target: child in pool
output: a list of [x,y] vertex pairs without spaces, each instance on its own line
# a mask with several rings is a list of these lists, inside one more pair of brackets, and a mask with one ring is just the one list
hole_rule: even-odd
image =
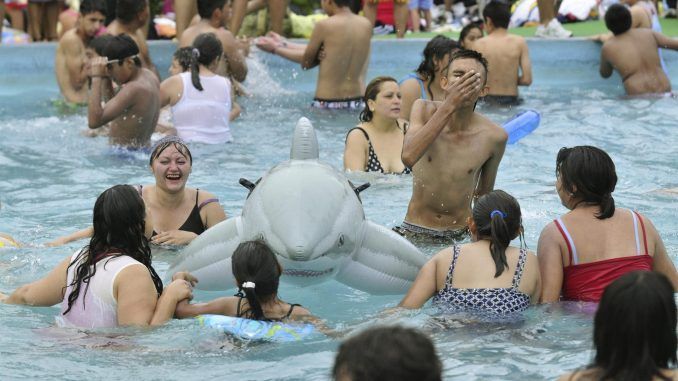
[[[258,320],[276,321],[293,320],[315,320],[308,310],[298,304],[289,304],[278,298],[279,277],[283,271],[274,254],[267,245],[260,241],[242,242],[236,249],[231,260],[233,274],[237,282],[239,291],[235,296],[218,298],[206,303],[189,304],[187,299],[182,301],[176,307],[175,318],[186,318],[204,314],[214,314]],[[174,274],[173,279],[177,277],[190,277],[192,281],[198,281],[189,274],[181,273]]]

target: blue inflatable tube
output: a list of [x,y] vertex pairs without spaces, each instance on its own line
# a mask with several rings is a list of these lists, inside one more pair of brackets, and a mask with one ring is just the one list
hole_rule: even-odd
[[534,110],[526,110],[516,115],[507,122],[503,124],[503,127],[509,135],[508,144],[513,144],[533,131],[539,126],[540,120],[540,114]]
[[318,332],[314,326],[308,323],[292,324],[270,321],[263,321],[232,317],[220,315],[201,315],[196,317],[200,325],[211,328],[220,330],[242,340],[255,341],[290,342],[302,340]]

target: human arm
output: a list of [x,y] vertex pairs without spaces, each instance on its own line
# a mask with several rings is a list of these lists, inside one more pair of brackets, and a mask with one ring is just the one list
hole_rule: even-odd
[[65,289],[67,285],[67,271],[68,267],[71,262],[71,256],[69,256],[62,261],[46,276],[39,280],[18,288],[8,296],[4,297],[0,296],[0,301],[9,304],[15,304],[35,306],[51,306],[63,301]]
[[674,50],[678,50],[678,39],[668,37],[659,32],[653,31],[653,34],[657,43],[657,44],[660,48],[664,48]]
[[519,63],[521,73],[518,79],[518,86],[530,86],[532,82],[532,74],[531,61],[529,55],[529,51],[527,43],[522,39],[521,48],[521,53]]
[[611,63],[606,59],[605,46],[605,44],[601,50],[600,66],[599,71],[600,75],[604,78],[608,78],[612,75],[613,71],[613,67]]
[[405,80],[401,85],[400,88],[402,96],[401,107],[399,117],[409,121],[414,102],[421,97],[421,89],[419,83],[416,79],[413,78]]
[[537,257],[539,264],[541,279],[541,295],[540,299],[541,303],[550,303],[559,301],[562,287],[563,277],[563,268],[564,266],[559,241],[560,237],[554,222],[550,222],[542,231],[539,238],[537,250]]
[[668,255],[666,248],[661,237],[651,221],[643,216],[640,217],[645,226],[648,243],[648,251],[654,253],[653,258],[653,270],[666,276],[673,286],[674,292],[678,292],[678,275],[674,263]]
[[165,107],[168,105],[174,106],[178,102],[181,97],[183,90],[183,82],[180,75],[175,75],[163,81],[160,85],[160,98],[161,108]]
[[303,54],[303,58],[301,64],[302,69],[307,70],[312,68],[320,64],[320,61],[318,57],[320,52],[323,47],[323,42],[325,38],[325,23],[321,21],[322,22],[317,23],[313,30],[308,44],[305,48]]
[[343,162],[345,171],[366,171],[367,156],[368,148],[368,143],[364,135],[360,130],[356,129],[350,131],[346,140]]
[[498,131],[498,135],[494,138],[491,157],[482,165],[480,178],[474,195],[476,198],[493,191],[499,165],[503,157],[509,135],[502,129]]
[[219,37],[222,43],[224,51],[223,53],[228,65],[228,74],[232,76],[236,81],[245,81],[248,71],[245,59],[238,49],[239,45],[238,41],[236,40],[231,32],[224,30],[220,30]]
[[79,45],[75,43],[70,36],[66,36],[59,45],[55,60],[55,68],[57,80],[61,91],[65,99],[70,102],[80,103],[85,102],[87,98],[86,89],[83,88],[87,82],[87,69],[84,56]]
[[260,49],[271,54],[278,55],[284,58],[297,63],[302,63],[305,50],[305,45],[288,43],[287,41],[277,42],[269,37],[260,37],[255,41],[256,46]]
[[91,238],[93,235],[93,228],[91,225],[90,227],[77,231],[69,235],[57,238],[53,241],[47,243],[46,246],[59,246],[78,240],[86,238]]
[[405,166],[412,168],[428,149],[452,118],[457,109],[470,99],[470,95],[480,87],[480,75],[472,70],[465,72],[461,77],[452,80],[446,89],[446,99],[438,105],[433,115],[429,119],[428,102],[423,100],[415,100],[410,117],[410,125],[403,144],[402,161]]
[[422,307],[438,290],[436,277],[437,273],[437,258],[445,252],[445,250],[440,252],[426,263],[420,270],[414,282],[398,306],[408,309],[417,309]]
[[242,109],[238,102],[232,102],[232,106],[231,110],[229,114],[229,121],[232,121],[236,119],[241,115]]
[[193,317],[205,314],[212,314],[228,316],[234,316],[235,314],[232,307],[237,302],[238,298],[234,297],[221,297],[205,303],[189,303],[188,300],[184,300],[178,303],[174,314],[175,317],[180,319]]
[[190,282],[183,279],[174,280],[163,291],[159,298],[147,267],[137,263],[122,270],[115,279],[113,287],[114,296],[117,302],[117,311],[118,325],[124,326],[129,325],[143,326],[152,325],[161,325],[172,318],[178,301],[192,298]]
[[123,86],[118,93],[102,108],[101,103],[101,79],[105,72],[105,66],[107,62],[106,57],[98,57],[93,60],[91,69],[92,83],[91,95],[88,101],[88,126],[93,129],[100,127],[110,122],[119,116],[129,107],[133,105],[136,100],[136,93],[131,85]]

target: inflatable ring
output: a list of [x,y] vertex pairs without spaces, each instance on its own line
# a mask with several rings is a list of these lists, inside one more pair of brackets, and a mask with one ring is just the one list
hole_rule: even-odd
[[15,248],[19,246],[18,245],[14,240],[0,236],[0,248],[13,247]]
[[294,324],[290,324],[272,321],[263,321],[232,317],[220,315],[201,315],[196,317],[200,326],[203,326],[220,330],[237,338],[250,341],[294,342],[302,340],[316,333],[315,327],[311,324],[306,323]]
[[513,144],[533,131],[540,125],[540,114],[534,110],[526,110],[516,115],[502,126],[505,129],[509,136],[508,140],[508,144]]

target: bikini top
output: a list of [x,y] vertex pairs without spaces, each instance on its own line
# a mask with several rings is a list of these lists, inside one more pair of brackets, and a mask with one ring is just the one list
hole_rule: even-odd
[[433,298],[433,304],[447,312],[456,312],[461,311],[477,313],[487,316],[506,316],[515,314],[526,310],[530,304],[530,297],[518,289],[522,276],[527,257],[527,252],[524,248],[520,250],[519,258],[513,278],[511,288],[452,288],[453,274],[460,251],[460,246],[453,245],[453,258],[447,276],[444,288],[438,291]]
[[[355,127],[347,132],[347,136],[352,131],[357,129],[361,131],[364,135],[367,140],[369,149],[368,152],[368,159],[366,167],[366,171],[368,172],[391,173],[385,171],[376,154],[368,134],[362,127]],[[411,168],[405,167],[403,171],[399,173],[393,173],[396,174],[411,174]],[[398,124],[397,120],[395,124]]]
[[[201,209],[206,205],[210,203],[220,201],[216,198],[211,198],[206,200],[199,204],[198,205],[199,195],[199,189],[196,189],[196,197],[195,204],[193,208],[183,224],[177,230],[192,232],[199,235],[206,230],[206,226],[204,224],[200,215]],[[139,187],[139,194],[142,195],[143,186],[141,184]],[[156,236],[158,234],[154,229],[152,235],[152,236]]]
[[[248,319],[252,319],[252,311],[249,309],[245,311],[242,311],[242,303],[243,299],[247,299],[241,294],[236,294],[239,298],[237,306],[236,317],[243,317]],[[281,321],[289,319],[295,307],[302,306],[299,304],[290,304],[290,307],[286,315],[281,318],[265,318],[262,320],[269,321]]]

